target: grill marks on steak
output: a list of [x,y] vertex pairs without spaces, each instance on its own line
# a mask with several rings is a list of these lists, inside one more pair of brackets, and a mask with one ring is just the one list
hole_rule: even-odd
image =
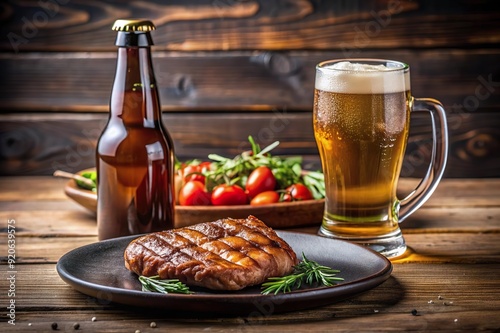
[[264,282],[268,277],[285,275],[291,272],[298,261],[296,255],[289,245],[283,240],[270,228],[252,215],[245,219],[223,219],[213,222],[202,223],[187,227],[150,234],[139,238],[131,242],[124,253],[125,267],[139,275],[151,276],[158,275],[163,279],[176,278],[187,284],[219,290],[237,290]]

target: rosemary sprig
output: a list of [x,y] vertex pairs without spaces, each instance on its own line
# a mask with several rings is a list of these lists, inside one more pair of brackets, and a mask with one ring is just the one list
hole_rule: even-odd
[[313,260],[310,260],[302,253],[303,259],[299,264],[294,267],[294,273],[286,276],[269,278],[266,282],[262,284],[262,294],[267,295],[271,293],[277,294],[280,292],[286,293],[299,288],[304,284],[311,286],[317,283],[324,286],[333,286],[337,281],[341,281],[345,280],[335,275],[341,271],[335,270],[329,267],[321,265]]
[[172,293],[191,294],[192,292],[190,291],[188,286],[181,282],[177,279],[170,279],[160,280],[159,276],[145,277],[147,276],[140,276],[139,280],[142,286],[142,291],[156,292],[168,294],[168,293]]
[[[332,286],[338,281],[343,281],[344,279],[336,276],[340,271],[320,264],[307,258],[303,253],[303,259],[299,264],[294,267],[294,273],[281,277],[271,277],[266,282],[261,285],[263,295],[267,295],[271,293],[277,294],[280,292],[286,293],[300,288],[303,284],[310,286],[317,284],[324,286]],[[192,294],[188,286],[176,279],[168,279],[162,280],[157,276],[148,277],[140,275],[139,280],[142,286],[142,291],[157,292],[166,294],[171,293]]]

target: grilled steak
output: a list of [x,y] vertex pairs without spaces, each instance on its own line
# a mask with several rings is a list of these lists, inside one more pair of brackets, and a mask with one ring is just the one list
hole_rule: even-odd
[[139,275],[150,276],[158,275],[163,279],[176,278],[189,285],[200,286],[216,290],[238,290],[248,286],[260,284],[269,277],[286,275],[291,272],[298,261],[296,255],[289,245],[261,221],[255,217],[250,216],[246,219],[233,219],[229,218],[211,222],[202,223],[187,227],[154,233],[137,238],[130,243],[124,252],[125,266],[131,271]]

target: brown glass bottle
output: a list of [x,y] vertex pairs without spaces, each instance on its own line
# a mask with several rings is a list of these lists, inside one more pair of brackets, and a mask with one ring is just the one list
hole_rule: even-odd
[[159,98],[152,64],[151,51],[152,39],[149,31],[154,30],[153,22],[141,20],[118,20],[112,28],[117,31],[116,44],[119,48],[115,78],[111,95],[109,120],[98,141],[96,156],[98,205],[97,210],[98,236],[100,240],[122,236],[164,230],[173,228],[175,203],[174,196],[174,153],[172,141],[162,122]]

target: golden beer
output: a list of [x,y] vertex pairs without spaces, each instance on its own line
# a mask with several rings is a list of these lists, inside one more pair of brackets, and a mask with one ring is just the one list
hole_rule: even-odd
[[381,72],[369,66],[367,70],[361,69],[330,73],[328,68],[317,76],[314,100],[313,122],[315,137],[321,158],[327,194],[322,230],[324,234],[331,234],[341,238],[357,238],[385,236],[398,231],[398,200],[396,196],[397,183],[405,151],[409,128],[410,100],[409,84],[403,71],[396,74],[383,68]]
[[[397,257],[405,252],[406,244],[398,224],[420,207],[434,191],[442,177],[446,165],[448,146],[446,118],[445,110],[437,100],[426,98],[413,98],[410,93],[409,65],[397,61],[374,59],[343,59],[321,62],[316,68],[313,121],[314,131],[325,177],[326,192],[324,218],[319,233],[324,236],[349,240],[369,247],[388,257]],[[396,195],[397,184],[408,139],[410,112],[430,112],[432,119],[433,146],[429,168],[425,177],[407,197],[399,200]]]

